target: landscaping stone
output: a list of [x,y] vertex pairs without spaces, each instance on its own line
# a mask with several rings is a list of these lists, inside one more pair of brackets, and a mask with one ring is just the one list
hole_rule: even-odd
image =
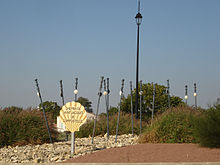
[[77,152],[72,157],[70,149],[71,143],[70,141],[66,142],[56,142],[52,144],[32,145],[21,146],[11,147],[11,146],[0,148],[0,162],[3,163],[40,163],[57,162],[61,162],[63,161],[71,158],[80,156],[94,152],[108,148],[122,147],[125,146],[136,144],[138,143],[138,137],[136,134],[133,138],[131,134],[127,135],[122,135],[117,137],[117,143],[115,143],[115,136],[109,136],[109,140],[107,139],[107,135],[104,135],[104,137],[98,136],[94,138],[94,144],[91,144],[91,137],[85,138],[76,138],[75,144],[76,146],[75,151]]

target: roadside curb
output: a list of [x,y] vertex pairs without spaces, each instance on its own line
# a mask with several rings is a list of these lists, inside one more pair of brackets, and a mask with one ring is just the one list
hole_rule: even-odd
[[[43,163],[41,164],[48,165],[46,164],[50,165],[54,165],[56,164],[63,165],[128,165],[126,164],[133,165],[220,165],[220,162],[151,162],[147,163]],[[36,163],[16,163],[17,164],[34,165],[38,164]],[[1,165],[13,165],[14,163],[2,163],[0,162]]]

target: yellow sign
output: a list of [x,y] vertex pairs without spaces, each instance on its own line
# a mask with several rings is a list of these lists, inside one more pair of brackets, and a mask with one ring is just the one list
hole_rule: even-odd
[[72,132],[79,131],[80,126],[86,122],[87,118],[86,111],[84,107],[80,103],[72,101],[65,104],[60,111],[60,116],[59,116],[61,120],[65,126],[68,131]]

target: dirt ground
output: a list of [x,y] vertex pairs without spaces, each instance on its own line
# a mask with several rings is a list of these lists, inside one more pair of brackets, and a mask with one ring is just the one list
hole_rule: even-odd
[[114,148],[102,150],[97,152],[76,158],[64,161],[70,163],[74,162],[79,163],[136,163],[159,162],[220,162],[220,149],[213,149],[201,147],[196,144],[152,144],[148,143],[144,144],[133,145],[125,147],[119,148]]

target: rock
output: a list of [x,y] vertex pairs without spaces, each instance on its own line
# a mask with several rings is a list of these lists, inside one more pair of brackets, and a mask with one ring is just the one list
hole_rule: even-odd
[[8,146],[9,147],[0,148],[0,162],[3,163],[31,163],[29,162],[38,163],[61,162],[65,160],[69,159],[72,157],[76,157],[95,152],[106,148],[121,147],[128,145],[137,144],[138,137],[136,134],[133,138],[131,134],[126,135],[122,135],[117,137],[118,143],[115,143],[115,136],[111,135],[108,140],[107,138],[107,134],[105,134],[104,137],[98,136],[94,138],[94,144],[91,144],[91,137],[87,138],[76,138],[75,140],[76,148],[76,154],[72,156],[71,155],[70,149],[71,143],[70,141],[66,142],[58,142],[51,144],[34,145],[18,146],[14,147]]
[[35,159],[32,161],[35,163],[40,163],[41,161],[41,159],[39,158]]

